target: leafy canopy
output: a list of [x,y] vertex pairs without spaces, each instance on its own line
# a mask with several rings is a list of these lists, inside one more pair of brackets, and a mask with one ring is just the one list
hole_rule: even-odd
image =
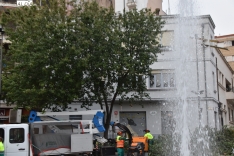
[[11,57],[11,61],[18,64],[7,69],[8,71],[4,78],[3,87],[6,94],[6,99],[8,103],[15,103],[19,106],[45,108],[53,106],[65,107],[75,99],[80,101],[83,107],[88,108],[95,103],[100,105],[101,108],[106,110],[106,129],[110,120],[113,107],[117,99],[119,102],[128,101],[132,103],[143,100],[150,97],[146,92],[146,83],[145,78],[151,74],[150,65],[157,61],[157,55],[160,51],[157,37],[161,33],[161,29],[164,23],[156,13],[148,9],[144,9],[139,11],[135,10],[116,14],[112,8],[100,8],[96,2],[70,3],[72,10],[67,11],[67,5],[65,0],[50,0],[50,5],[26,7],[16,9],[4,14],[2,18],[2,24],[6,27],[9,38],[12,42],[11,48],[8,54]]
[[106,111],[106,124],[105,128],[108,129],[114,104],[116,104],[117,98],[119,102],[128,101],[132,104],[136,101],[141,101],[150,96],[146,93],[146,83],[145,78],[150,75],[151,72],[150,65],[157,61],[157,55],[160,51],[160,48],[157,37],[161,33],[161,29],[164,23],[159,16],[156,16],[156,13],[146,9],[139,11],[135,10],[121,14],[117,14],[111,9],[105,9],[101,8],[95,3],[90,4],[86,3],[77,17],[73,16],[77,24],[74,30],[78,30],[74,35],[79,36],[80,41],[79,47],[87,64],[84,72],[84,76],[81,93],[78,100],[82,103],[82,107],[86,107],[88,109],[95,103],[100,105],[100,107]]
[[[43,2],[44,6],[38,6],[24,7],[7,11],[2,17],[2,23],[11,42],[10,50],[6,53],[11,59],[7,62],[7,68],[5,70],[3,80],[3,91],[6,92],[6,99],[9,104],[16,103],[17,106],[33,108],[47,108],[54,104],[63,107],[77,98],[81,87],[82,72],[84,61],[80,58],[81,52],[75,48],[75,39],[68,35],[74,31],[71,26],[75,24],[67,14],[67,7],[64,0],[50,0],[49,5]],[[14,62],[14,66],[9,66],[11,63]]]

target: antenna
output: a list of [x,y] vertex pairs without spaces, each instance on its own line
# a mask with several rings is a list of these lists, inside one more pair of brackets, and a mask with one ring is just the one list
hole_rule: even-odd
[[168,1],[168,16],[170,13],[170,4],[169,0]]

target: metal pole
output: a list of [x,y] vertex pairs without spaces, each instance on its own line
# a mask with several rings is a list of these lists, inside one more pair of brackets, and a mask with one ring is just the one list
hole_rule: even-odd
[[[1,94],[2,94],[1,89],[2,91],[2,57],[3,51],[2,53],[3,47],[2,49],[3,43],[3,28],[1,25],[1,32],[0,30],[1,34],[1,39],[2,37],[1,42],[0,55],[0,97],[2,97]],[[1,104],[1,99],[0,102]]]
[[124,1],[124,15],[125,13],[125,0]]
[[200,100],[200,95],[199,80],[199,71],[198,58],[197,43],[197,38],[198,38],[197,34],[195,34],[196,44],[196,60],[197,74],[197,88],[198,102],[198,108],[199,122],[199,128],[201,125],[201,115]]

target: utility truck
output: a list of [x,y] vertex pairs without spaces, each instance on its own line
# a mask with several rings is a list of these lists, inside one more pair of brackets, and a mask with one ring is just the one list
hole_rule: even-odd
[[[4,141],[3,142],[5,148],[4,152],[5,156],[77,156],[81,155],[98,156],[114,156],[116,151],[115,146],[115,142],[115,138],[109,139],[102,138],[101,135],[105,130],[103,123],[104,119],[104,114],[103,110],[91,110],[87,111],[65,112],[41,112],[31,111],[28,119],[30,123],[26,124],[8,124],[0,125],[0,137],[2,137]],[[111,122],[112,130],[115,130],[115,127],[127,134],[129,146],[128,152],[128,156],[144,156],[144,153],[148,151],[148,143],[147,138],[143,137],[132,137],[130,130],[126,126],[119,123]],[[68,115],[92,116],[92,120],[60,120],[56,117],[61,116],[70,116]],[[97,143],[103,144],[107,142],[114,142],[111,146],[102,147],[101,153]]]
[[[5,156],[46,156],[53,155],[60,156],[64,155],[75,156],[83,154],[91,154],[94,148],[93,140],[95,140],[101,143],[107,142],[107,140],[97,135],[105,131],[103,123],[104,114],[102,110],[92,110],[88,111],[66,112],[47,112],[43,113],[34,111],[31,111],[29,117],[29,124],[8,124],[0,125],[0,136],[4,139],[3,143],[5,148],[4,152]],[[81,116],[89,115],[93,115],[93,120],[65,120],[59,121],[56,117],[62,115],[83,115]]]

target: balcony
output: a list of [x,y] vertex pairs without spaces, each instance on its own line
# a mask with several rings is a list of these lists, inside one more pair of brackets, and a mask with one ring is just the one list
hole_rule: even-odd
[[127,1],[127,5],[129,9],[130,10],[137,8],[136,7],[136,0],[129,0]]
[[230,89],[226,89],[226,98],[229,104],[230,104],[234,106],[234,88]]

